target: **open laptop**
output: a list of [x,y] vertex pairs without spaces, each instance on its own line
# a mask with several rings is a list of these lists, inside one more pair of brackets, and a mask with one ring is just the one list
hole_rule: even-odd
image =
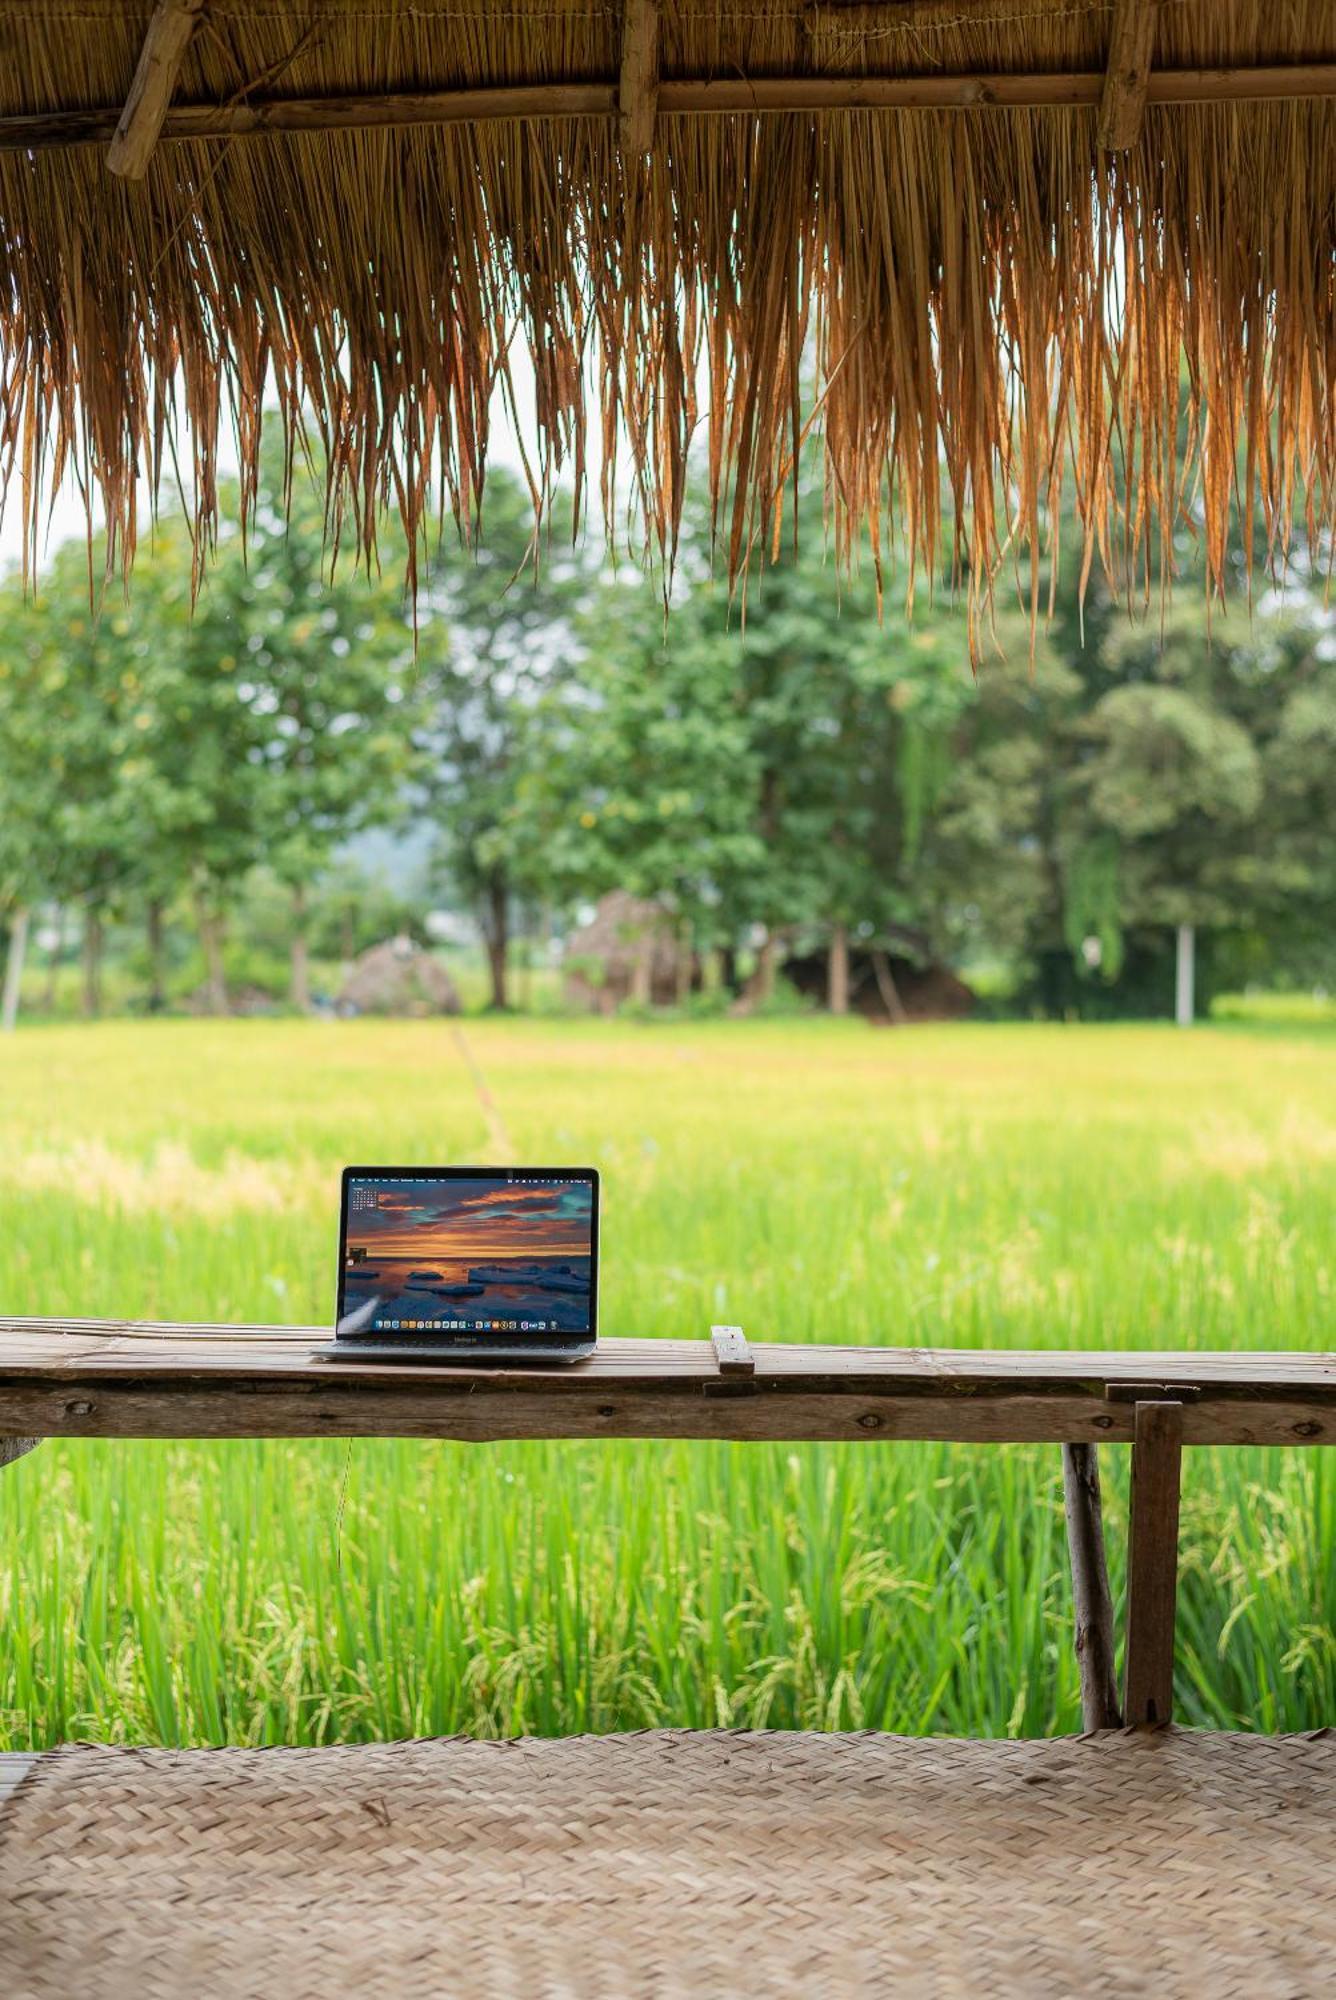
[[592,1169],[349,1167],[343,1172],[336,1337],[323,1356],[489,1363],[495,1361],[570,1362],[593,1353],[597,1333],[599,1176]]

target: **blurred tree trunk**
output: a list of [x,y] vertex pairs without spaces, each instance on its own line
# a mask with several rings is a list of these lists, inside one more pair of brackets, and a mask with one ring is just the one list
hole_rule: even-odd
[[753,981],[755,997],[758,1005],[765,1005],[772,1001],[775,993],[778,962],[779,938],[774,932],[768,930],[759,951]]
[[21,907],[13,913],[10,924],[6,955],[3,995],[0,999],[0,1030],[7,1033],[14,1030],[18,1016],[22,976],[29,930],[30,914],[26,907]]
[[675,967],[675,1001],[679,1009],[685,1008],[690,1000],[694,968],[694,954],[692,936],[688,926],[683,925],[678,934]]
[[878,988],[889,1019],[894,1025],[904,1025],[908,1019],[892,972],[888,955],[884,950],[877,949],[872,954],[872,962]]
[[519,1005],[522,1012],[532,1012],[533,998],[533,945],[532,912],[526,909],[521,912],[519,941],[521,948],[519,963]]
[[82,999],[82,1011],[86,1018],[95,1018],[100,1014],[102,1001],[102,964],[104,933],[101,915],[89,909],[84,916],[82,947],[83,984]]
[[161,899],[154,898],[149,903],[146,915],[147,944],[149,963],[149,1010],[155,1013],[163,1011],[166,1004],[164,909]]
[[309,949],[307,929],[308,899],[305,885],[296,885],[292,891],[292,918],[290,990],[290,1002],[295,1011],[305,1015],[311,1011],[309,972]]
[[66,931],[66,910],[62,905],[57,907],[54,915],[55,931],[54,940],[48,953],[42,1005],[44,1013],[53,1014],[56,1008],[58,973],[63,962]]
[[484,931],[491,985],[490,1007],[495,1011],[507,1011],[508,1005],[509,902],[507,885],[504,875],[498,872],[488,878]]
[[228,1010],[228,998],[223,957],[223,926],[220,914],[210,901],[206,889],[200,884],[195,891],[196,922],[206,966],[206,989],[209,1011],[224,1016]]
[[833,1016],[845,1016],[849,1010],[849,959],[847,926],[837,922],[831,933],[828,957],[828,1009]]

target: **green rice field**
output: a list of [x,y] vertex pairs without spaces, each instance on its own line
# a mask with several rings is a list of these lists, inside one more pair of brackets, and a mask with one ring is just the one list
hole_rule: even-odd
[[[496,1102],[490,1120],[450,1023],[163,1022],[25,1029],[0,1045],[0,1312],[312,1322],[332,1316],[338,1169],[343,1162],[516,1157],[604,1170],[604,1331],[693,1335],[726,1318],[763,1340],[945,1345],[1336,1348],[1336,1031],[1330,1025],[1088,1028],[976,1026],[885,1031],[825,1021],[648,1025],[468,1021],[467,1049]],[[1057,1448],[540,1443],[502,1446],[327,1442],[49,1443],[0,1476],[0,1748],[88,1737],[159,1743],[306,1742],[452,1732],[552,1733],[676,1723],[1033,1735],[1080,1727]],[[1192,1452],[1186,1462],[1178,1688],[1186,1721],[1263,1729],[1307,1728],[1336,1720],[1336,1452]],[[1127,1454],[1104,1453],[1113,1583],[1120,1589]]]

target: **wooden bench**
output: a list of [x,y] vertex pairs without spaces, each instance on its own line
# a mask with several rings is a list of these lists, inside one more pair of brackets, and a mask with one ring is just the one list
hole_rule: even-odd
[[[935,1440],[998,1444],[1044,1442],[1062,1445],[1084,1723],[1089,1728],[1165,1723],[1171,1718],[1180,1467],[1183,1446],[1336,1444],[1336,1354],[986,1351],[749,1344],[737,1329],[715,1329],[710,1340],[605,1340],[585,1363],[542,1372],[321,1359],[326,1330],[10,1318],[0,1322],[0,1465],[49,1436],[148,1438],[394,1436],[475,1442],[527,1438],[661,1438],[868,1442]],[[1132,1452],[1124,1688],[1121,1702],[1115,1677],[1113,1614],[1105,1561],[1097,1450],[1100,1443],[1128,1444]]]

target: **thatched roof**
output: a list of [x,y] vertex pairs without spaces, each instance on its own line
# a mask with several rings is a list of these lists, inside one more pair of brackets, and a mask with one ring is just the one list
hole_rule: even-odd
[[[189,425],[183,467],[208,520],[220,424],[236,422],[243,470],[252,467],[262,402],[310,412],[329,445],[340,505],[365,533],[382,493],[415,520],[437,475],[465,511],[483,479],[489,403],[516,333],[536,371],[539,498],[560,469],[581,481],[589,401],[630,435],[649,523],[671,540],[689,441],[701,427],[715,488],[736,487],[722,515],[729,567],[770,538],[805,416],[816,406],[839,532],[884,525],[888,499],[920,554],[938,547],[943,472],[956,534],[979,566],[1033,536],[1065,464],[1092,539],[1115,517],[1146,556],[1177,518],[1180,370],[1188,407],[1189,477],[1217,571],[1232,507],[1254,508],[1279,536],[1298,501],[1330,523],[1336,482],[1336,7],[1324,0],[760,0],[376,0],[0,0],[0,441],[35,523],[46,483],[73,457],[124,544],[134,539],[135,469],[161,470],[176,415]],[[154,17],[157,23],[114,162],[109,171],[108,146]]]
[[340,1013],[415,1016],[460,1013],[460,1000],[452,978],[437,959],[405,935],[372,946],[358,957],[344,982],[336,1003]]
[[[644,980],[644,998],[656,1006],[669,1006],[682,995],[682,939],[667,909],[659,903],[615,887],[598,898],[598,906],[588,921],[566,938],[566,997],[577,1005],[609,1010],[621,1004],[636,989],[636,973]],[[690,988],[694,966],[687,964],[685,985]]]
[[665,906],[651,899],[639,897],[619,888],[603,894],[587,922],[571,931],[565,942],[565,957],[593,957],[610,966],[629,967],[639,955],[646,938],[652,941],[654,949],[673,955],[676,945],[674,921]]

